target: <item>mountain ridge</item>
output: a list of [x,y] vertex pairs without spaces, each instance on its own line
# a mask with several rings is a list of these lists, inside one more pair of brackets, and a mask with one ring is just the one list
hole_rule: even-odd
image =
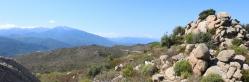
[[[44,27],[30,28],[21,28],[15,27],[17,28],[4,29],[0,29],[0,36],[8,38],[8,40],[14,40],[16,44],[17,43],[23,43],[22,45],[26,44],[27,45],[31,45],[36,46],[33,48],[40,48],[38,49],[27,49],[20,47],[16,48],[14,46],[16,45],[12,45],[14,50],[22,50],[25,52],[44,51],[52,50],[60,48],[66,48],[83,46],[94,45],[108,46],[121,45],[132,45],[140,43],[143,44],[153,41],[149,39],[139,38],[126,38],[128,39],[121,38],[123,39],[118,41],[116,40],[104,37],[73,28],[66,26],[55,26],[57,27],[49,28]],[[26,54],[21,52],[17,52],[15,53],[9,53],[6,55]],[[1,49],[3,49],[0,53],[4,54],[6,52],[12,52],[9,50],[4,50],[4,48]],[[6,44],[3,42],[1,42],[0,45],[2,44]],[[147,42],[143,41],[145,40],[149,40]],[[7,42],[9,41],[4,41]]]

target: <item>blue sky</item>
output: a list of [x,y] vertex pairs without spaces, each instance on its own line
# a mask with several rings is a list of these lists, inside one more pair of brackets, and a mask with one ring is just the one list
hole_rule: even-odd
[[107,37],[143,37],[160,38],[163,34],[167,32],[171,33],[172,29],[176,26],[181,25],[185,25],[192,20],[195,20],[197,17],[199,12],[206,9],[213,8],[218,12],[223,11],[229,12],[234,18],[239,19],[243,23],[249,23],[249,13],[248,8],[249,0],[0,0],[0,28],[7,28],[16,26],[23,27],[32,27],[41,26],[45,27],[64,26],[68,26],[86,31],[92,33]]

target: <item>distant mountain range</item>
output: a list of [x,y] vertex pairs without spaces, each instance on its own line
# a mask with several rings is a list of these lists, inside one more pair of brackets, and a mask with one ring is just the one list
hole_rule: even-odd
[[130,37],[124,38],[107,38],[103,37],[83,31],[64,26],[57,26],[59,27],[49,28],[40,27],[34,28],[21,28],[1,29],[0,32],[0,55],[5,56],[13,56],[19,54],[24,54],[32,52],[37,52],[51,50],[61,48],[65,48],[82,46],[93,45],[109,46],[118,45],[126,45],[141,44],[145,44],[149,42],[156,41],[156,40],[145,38],[128,38]]

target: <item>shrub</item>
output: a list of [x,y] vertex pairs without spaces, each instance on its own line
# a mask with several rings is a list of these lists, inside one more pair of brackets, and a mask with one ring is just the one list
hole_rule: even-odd
[[239,46],[243,43],[242,39],[235,38],[234,40],[233,38],[232,44],[235,46]]
[[122,71],[122,75],[125,77],[131,77],[134,73],[133,67],[131,65],[127,65]]
[[246,55],[248,51],[247,49],[237,46],[232,46],[232,49],[235,50],[236,55],[237,54]]
[[81,82],[93,82],[88,78],[84,78],[86,77],[82,78],[78,81]]
[[173,31],[173,35],[182,35],[186,32],[185,31],[184,27],[180,26],[177,26]]
[[249,24],[242,25],[243,29],[244,27],[245,29],[249,34]]
[[217,50],[218,48],[218,47],[213,40],[211,40],[206,43],[206,44],[208,48]]
[[216,11],[213,9],[209,9],[202,11],[199,15],[199,19],[204,20],[205,19],[210,15],[215,15]]
[[216,32],[216,29],[208,29],[208,31],[207,29],[208,33],[212,34],[213,36]]
[[203,32],[196,34],[189,34],[185,36],[185,39],[187,43],[192,44],[201,43],[205,43],[211,40],[211,36],[213,36],[209,33],[201,33]]
[[185,79],[186,79],[191,76],[191,73],[189,72],[181,72],[181,77]]
[[243,82],[249,82],[249,70],[243,70],[242,73],[242,78],[241,78]]
[[160,42],[152,42],[150,43],[149,44],[150,47],[155,47],[160,46]]
[[184,37],[182,36],[175,35],[171,35],[172,46],[173,45],[178,44],[182,44],[184,41]]
[[90,67],[88,71],[88,77],[89,75],[92,79],[94,77],[101,72],[102,66],[98,65],[94,65],[90,66]]
[[201,79],[201,82],[224,82],[221,76],[217,74],[210,74],[206,76]]
[[171,37],[166,34],[161,38],[161,45],[164,46],[168,47],[169,48],[172,44],[173,46],[173,43],[171,39]]
[[143,65],[141,69],[141,73],[146,76],[150,76],[157,72],[158,70],[155,66],[148,64],[150,65]]
[[175,64],[174,69],[175,72],[177,76],[179,76],[184,75],[182,74],[187,72],[191,74],[192,72],[192,67],[190,63],[186,60],[183,60],[179,61]]

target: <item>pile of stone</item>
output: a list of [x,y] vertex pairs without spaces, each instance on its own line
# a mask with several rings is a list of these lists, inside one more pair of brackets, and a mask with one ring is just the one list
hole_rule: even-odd
[[240,55],[236,55],[234,50],[224,50],[220,52],[216,58],[217,58],[218,62],[214,65],[208,68],[205,73],[204,76],[205,76],[212,73],[214,74],[218,74],[222,77],[225,82],[243,82],[241,81],[240,81],[242,76],[241,72],[243,68],[245,70],[249,69],[248,64],[245,63],[246,58],[244,56]]
[[232,19],[230,15],[228,13],[224,12],[221,12],[216,15],[210,15],[204,20],[198,19],[197,21],[193,21],[191,22],[186,26],[185,33],[186,34],[192,33],[193,34],[197,34],[201,32],[204,33],[208,32],[208,30],[214,30],[215,32],[213,38],[216,43],[226,47],[231,45],[232,39],[237,38],[242,39],[246,39],[248,35],[247,34],[246,30],[245,30],[237,19]]
[[[241,79],[242,75],[241,71],[244,70],[248,70],[249,68],[248,64],[245,63],[246,59],[243,55],[241,55],[235,54],[235,51],[233,50],[224,50],[220,51],[217,57],[211,55],[210,49],[203,43],[199,43],[201,44],[195,44],[195,45],[188,57],[181,59],[184,60],[188,60],[191,65],[192,65],[192,69],[193,75],[198,76],[200,77],[209,75],[210,74],[217,74],[221,76],[225,82],[242,82]],[[176,74],[174,71],[174,65],[170,65],[168,59],[167,60],[168,56],[167,55],[163,55],[160,57],[161,63],[160,71],[159,73],[152,76],[152,80],[155,82],[186,82],[187,80],[188,79],[184,79],[178,76],[176,76]],[[188,44],[192,46],[194,45],[190,44]],[[189,47],[188,45],[185,47]]]

